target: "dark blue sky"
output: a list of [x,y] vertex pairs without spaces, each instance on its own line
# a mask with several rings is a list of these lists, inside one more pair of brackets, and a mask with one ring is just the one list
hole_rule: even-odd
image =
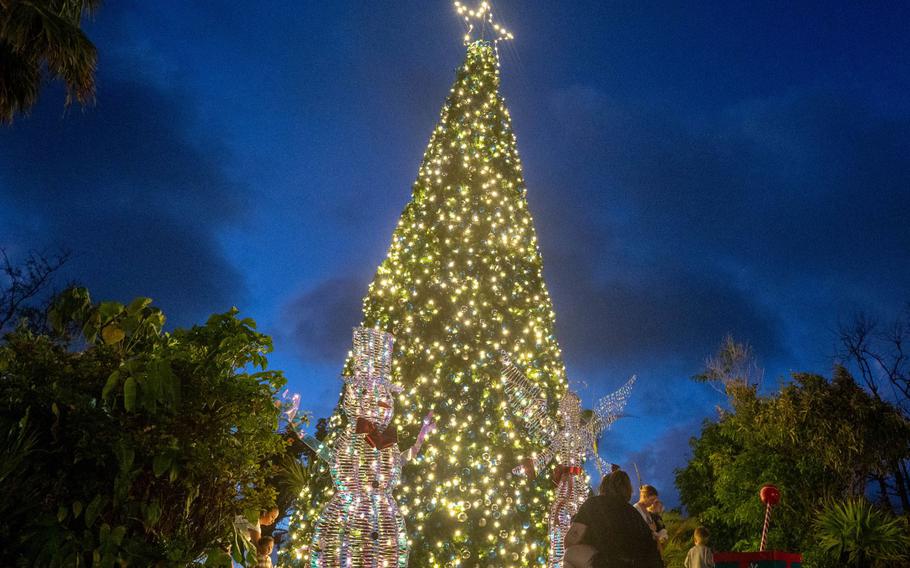
[[[910,175],[910,11],[903,2],[524,2],[500,0],[494,10],[517,38],[502,47],[503,92],[513,117],[569,375],[588,404],[636,372],[641,379],[627,419],[603,443],[606,459],[640,465],[646,477],[672,497],[672,468],[683,464],[687,440],[721,400],[711,389],[688,380],[728,332],[754,345],[771,387],[793,369],[828,373],[834,359],[836,322],[859,308],[888,315],[910,300]],[[328,413],[339,392],[338,372],[369,281],[385,251],[463,52],[460,26],[450,2],[208,2],[106,3],[88,29],[100,52],[97,106],[63,112],[60,86],[48,89],[31,115],[0,131],[0,245],[20,258],[27,250],[64,244],[77,253],[67,275],[88,284],[97,300],[152,296],[180,326],[236,305],[276,339],[274,363],[317,415]]]

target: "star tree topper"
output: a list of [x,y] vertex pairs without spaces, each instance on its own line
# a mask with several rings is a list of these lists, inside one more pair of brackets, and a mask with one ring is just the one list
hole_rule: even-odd
[[492,41],[495,45],[500,41],[513,39],[513,35],[502,26],[494,22],[492,12],[492,7],[490,3],[484,0],[480,2],[477,8],[472,9],[458,1],[453,2],[456,9],[456,11],[463,19],[467,27],[467,32],[464,37],[464,42],[466,46],[474,40],[472,34],[475,28],[475,22],[479,22],[480,39],[485,39],[484,35],[487,30],[492,30],[494,36]]

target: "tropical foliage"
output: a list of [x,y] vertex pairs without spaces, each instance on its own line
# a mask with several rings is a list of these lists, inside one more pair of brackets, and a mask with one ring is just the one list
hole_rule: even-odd
[[815,524],[818,547],[827,557],[843,566],[852,566],[858,568],[877,566],[896,566],[905,565],[910,556],[910,534],[906,520],[887,513],[874,507],[863,499],[850,499],[843,502],[830,500],[824,504],[817,517]]
[[662,517],[668,532],[668,540],[664,543],[661,553],[667,568],[683,568],[686,556],[693,543],[693,535],[695,530],[699,525],[697,519],[690,517],[683,517],[678,510],[665,511]]
[[[699,437],[691,439],[692,456],[687,466],[677,471],[676,484],[688,513],[710,528],[715,546],[727,550],[757,550],[764,510],[757,491],[765,482],[779,486],[784,500],[775,508],[769,538],[770,549],[809,550],[818,540],[819,525],[812,523],[818,510],[830,511],[832,501],[855,499],[879,488],[881,481],[894,473],[892,467],[910,458],[910,424],[897,407],[874,396],[860,386],[844,367],[837,367],[831,380],[814,374],[794,373],[792,380],[770,395],[760,395],[756,381],[744,380],[741,375],[722,370],[749,368],[728,357],[727,363],[713,366],[721,371],[699,377],[721,383],[730,405],[721,411],[718,420],[706,422]],[[889,507],[887,491],[879,492],[883,505]],[[725,345],[722,352],[734,353]],[[724,361],[723,355],[713,361]]]
[[164,315],[143,297],[126,306],[115,302],[93,303],[85,289],[73,289],[58,298],[50,312],[53,333],[37,333],[24,324],[5,337],[0,347],[0,432],[8,433],[0,442],[0,565],[69,566],[173,566],[204,562],[228,566],[227,549],[241,559],[232,524],[236,515],[256,516],[259,510],[274,503],[275,493],[265,482],[276,471],[273,462],[284,454],[285,442],[276,432],[280,412],[272,398],[285,382],[280,372],[266,370],[271,339],[255,331],[254,321],[238,318],[236,310],[213,316],[203,325],[163,333]]
[[42,83],[46,78],[62,79],[68,91],[67,104],[74,100],[84,105],[94,100],[97,55],[95,47],[82,31],[81,22],[84,14],[90,14],[100,6],[102,0],[0,0],[0,122],[11,122],[17,114],[26,113],[37,101]]

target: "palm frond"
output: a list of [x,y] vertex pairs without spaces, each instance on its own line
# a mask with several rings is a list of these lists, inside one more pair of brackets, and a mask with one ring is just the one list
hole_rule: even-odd
[[907,523],[904,519],[892,516],[876,508],[865,499],[852,499],[840,502],[829,500],[815,518],[819,548],[826,553],[854,565],[869,563],[894,561],[904,559],[910,552],[910,534]]
[[0,57],[0,120],[10,122],[17,113],[25,113],[36,102],[41,83],[41,72],[43,68],[51,79],[61,79],[67,87],[66,105],[71,104],[74,100],[85,106],[95,101],[95,74],[97,66],[97,50],[80,28],[82,16],[95,10],[100,4],[100,0],[66,0],[54,2],[35,2],[27,0],[1,0],[0,5],[0,42],[3,52]]
[[10,44],[0,39],[0,123],[11,123],[15,114],[25,114],[37,102],[41,80],[40,67],[36,61],[30,60],[15,52]]
[[79,23],[44,6],[31,2],[21,1],[11,3],[0,24],[0,36],[10,43],[14,50],[26,57],[42,60],[46,63],[48,72],[53,76],[61,78],[66,84],[68,93],[67,105],[74,99],[84,105],[94,101],[95,87],[94,77],[97,63],[97,51],[79,27]]

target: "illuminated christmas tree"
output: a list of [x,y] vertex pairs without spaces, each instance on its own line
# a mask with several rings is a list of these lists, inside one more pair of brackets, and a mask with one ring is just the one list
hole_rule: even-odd
[[[397,397],[394,424],[402,436],[415,437],[428,410],[435,413],[439,431],[425,443],[423,455],[404,466],[401,486],[395,492],[411,538],[410,565],[418,568],[467,566],[518,567],[545,565],[548,556],[547,517],[554,490],[543,473],[534,481],[511,476],[511,469],[544,449],[529,438],[510,413],[501,376],[500,351],[505,349],[552,405],[547,410],[555,419],[557,402],[567,390],[565,371],[555,334],[555,315],[543,278],[542,265],[509,113],[499,92],[500,70],[495,41],[467,41],[467,53],[422,160],[411,198],[393,234],[387,258],[380,265],[364,301],[362,324],[395,334],[392,380],[405,388]],[[284,563],[305,563],[314,517],[319,508],[319,497],[292,519],[290,554],[281,557]],[[491,25],[487,6],[471,13],[458,5],[460,15]],[[346,418],[337,411],[329,427],[339,431]],[[499,26],[493,28],[499,39],[510,36]]]

